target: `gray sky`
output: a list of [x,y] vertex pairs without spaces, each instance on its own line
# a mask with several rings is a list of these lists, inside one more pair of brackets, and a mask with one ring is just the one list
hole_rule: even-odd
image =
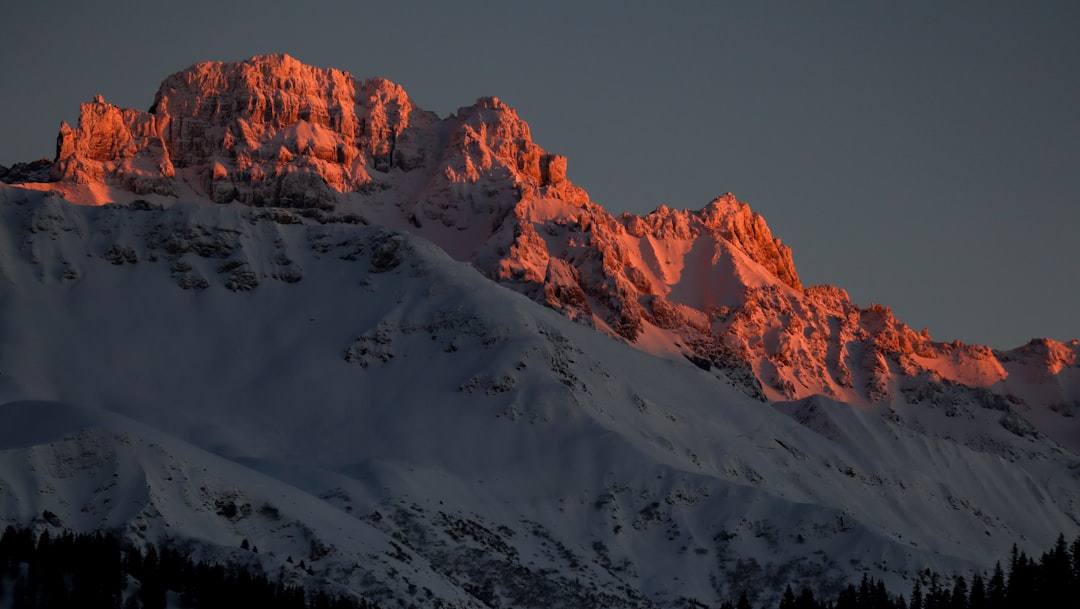
[[383,76],[404,86],[416,104],[444,116],[484,95],[500,96],[528,122],[538,145],[569,158],[569,177],[611,212],[645,213],[660,205],[697,209],[728,190],[764,216],[775,235],[791,246],[804,284],[831,283],[847,289],[858,304],[883,303],[917,330],[927,326],[936,338],[1012,348],[1035,336],[1080,339],[1080,247],[1080,2],[1056,2],[392,2],[25,2],[5,9],[0,59],[0,164],[53,156],[59,121],[76,122],[79,103],[100,93],[113,104],[147,109],[162,78],[201,60],[241,60],[256,54],[285,52],[313,66],[342,68],[360,78]]

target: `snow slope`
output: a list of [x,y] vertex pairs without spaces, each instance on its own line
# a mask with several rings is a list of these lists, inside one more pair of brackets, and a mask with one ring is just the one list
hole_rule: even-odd
[[[1080,531],[1080,457],[1029,421],[1048,412],[1064,421],[1069,409],[1028,411],[990,391],[980,394],[942,379],[894,393],[898,398],[853,406],[818,395],[773,405],[747,395],[736,369],[653,354],[567,318],[496,282],[422,237],[384,227],[310,218],[288,209],[172,202],[80,207],[42,189],[2,186],[0,195],[0,519],[44,527],[117,528],[133,539],[172,540],[211,556],[257,561],[298,581],[322,582],[377,600],[402,598],[418,606],[680,606],[691,599],[712,606],[747,589],[759,604],[791,582],[829,593],[864,571],[906,591],[916,570],[986,570],[1015,543],[1032,552]],[[1004,365],[1015,376],[1033,361],[1050,362],[1071,375],[1069,347],[1040,342]],[[1058,395],[1068,384],[1045,388],[1037,371],[1026,389]],[[261,550],[258,554],[238,550],[244,537]],[[314,569],[311,576],[292,567],[302,559]],[[560,218],[563,211],[542,206],[535,211]],[[780,297],[798,293],[790,286],[769,292]]]

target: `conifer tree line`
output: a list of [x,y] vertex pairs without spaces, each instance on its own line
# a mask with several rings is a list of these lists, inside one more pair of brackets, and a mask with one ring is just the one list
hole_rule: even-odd
[[0,539],[0,602],[9,599],[11,609],[166,609],[168,596],[178,600],[183,607],[194,609],[257,607],[264,609],[379,609],[376,605],[363,600],[333,596],[272,580],[259,571],[239,565],[224,566],[205,562],[194,562],[177,550],[150,546],[144,552],[111,534],[76,535],[70,532],[53,536],[47,530],[37,537],[29,530],[8,526]]
[[[808,588],[803,588],[797,595],[789,584],[778,605],[780,609],[1073,609],[1080,607],[1080,537],[1068,545],[1063,535],[1059,535],[1055,545],[1038,559],[1028,556],[1014,545],[1005,568],[999,560],[991,574],[976,574],[969,579],[956,575],[951,581],[928,569],[920,573],[907,598],[902,595],[890,595],[882,581],[869,579],[865,574],[859,585],[850,584],[831,602],[819,601]],[[753,609],[744,592],[736,603],[724,602],[720,609]]]
[[[193,561],[175,549],[150,547],[144,552],[109,533],[77,535],[70,532],[54,536],[47,531],[36,537],[31,530],[8,526],[0,538],[0,601],[7,601],[12,609],[100,608],[105,609],[166,609],[169,594],[187,609],[255,607],[266,609],[378,609],[378,605],[359,599],[332,596],[273,581],[260,571],[236,564],[227,566]],[[1004,568],[999,560],[991,574],[945,578],[928,569],[920,573],[908,596],[890,594],[883,581],[863,577],[859,585],[850,584],[832,601],[817,600],[808,587],[796,594],[789,584],[779,602],[778,609],[1013,609],[1036,607],[1043,609],[1073,609],[1080,606],[1080,536],[1069,545],[1062,534],[1053,547],[1036,560],[1014,547]],[[744,591],[737,602],[724,602],[719,609],[754,609]]]

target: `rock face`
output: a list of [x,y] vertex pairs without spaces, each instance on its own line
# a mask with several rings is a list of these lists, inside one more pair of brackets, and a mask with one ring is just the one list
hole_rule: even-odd
[[0,182],[12,184],[31,182],[46,182],[51,179],[51,172],[52,162],[48,159],[38,159],[40,160],[24,163],[17,163],[10,167],[5,167],[0,164]]
[[[1042,343],[1002,354],[983,347],[937,342],[899,322],[885,306],[858,307],[843,290],[827,286],[802,287],[788,247],[772,236],[763,218],[727,193],[695,212],[660,207],[650,214],[611,216],[568,180],[566,158],[541,150],[516,112],[495,97],[484,98],[444,119],[415,107],[402,87],[383,79],[357,80],[343,71],[309,67],[283,54],[233,63],[201,63],[165,79],[149,111],[122,109],[98,99],[82,105],[78,128],[62,125],[51,177],[59,183],[149,196],[207,199],[214,202],[305,209],[308,221],[359,221],[406,228],[436,242],[457,259],[473,263],[489,277],[575,319],[654,352],[681,353],[705,368],[717,368],[750,395],[779,402],[821,394],[862,405],[902,400],[933,400],[926,387],[960,386],[997,396],[1008,404],[1051,404],[1062,417],[1080,408],[1077,344]],[[1080,433],[1058,432],[1063,442],[1080,450]]]
[[[387,186],[380,177],[396,169],[407,173],[418,168],[443,169],[449,181],[474,180],[500,163],[514,169],[513,173],[542,184],[565,180],[565,161],[544,153],[531,141],[528,128],[513,111],[494,98],[486,98],[445,121],[414,106],[402,87],[381,78],[358,81],[343,71],[310,67],[286,55],[256,57],[241,63],[201,63],[165,79],[149,112],[117,108],[99,97],[81,106],[78,129],[62,124],[53,176],[80,183],[105,182],[140,194],[155,193],[175,196],[182,181],[215,202],[292,207],[332,207],[337,195],[381,190]],[[447,159],[443,149],[459,153]]]
[[105,181],[138,193],[177,194],[177,171],[201,193],[219,203],[235,201],[256,205],[273,204],[300,207],[327,205],[334,199],[329,192],[355,190],[372,181],[369,170],[388,170],[396,153],[405,160],[412,151],[405,137],[399,153],[395,148],[399,137],[409,129],[434,122],[432,116],[416,111],[401,88],[381,79],[357,82],[345,72],[308,67],[284,55],[257,58],[238,64],[203,63],[165,79],[149,112],[122,110],[99,98],[81,107],[78,129],[61,126],[55,172],[57,178],[79,182]]

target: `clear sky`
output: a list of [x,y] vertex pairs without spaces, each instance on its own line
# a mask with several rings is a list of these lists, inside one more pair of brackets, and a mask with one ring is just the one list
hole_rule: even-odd
[[569,158],[569,177],[611,212],[645,213],[660,205],[696,209],[728,190],[764,216],[773,232],[793,248],[796,266],[806,284],[829,283],[845,288],[859,304],[884,303],[917,330],[927,326],[936,338],[1011,348],[1039,335],[1066,340],[1080,335],[1080,2],[718,2],[416,2],[383,0],[378,2],[23,2],[4,9],[0,47],[0,164],[53,156],[59,121],[76,121],[79,104],[99,93],[117,105],[147,109],[162,78],[197,62],[285,52],[308,64],[345,69],[359,78],[382,76],[403,85],[416,104],[444,116],[482,96],[498,95],[528,121],[538,145]]

